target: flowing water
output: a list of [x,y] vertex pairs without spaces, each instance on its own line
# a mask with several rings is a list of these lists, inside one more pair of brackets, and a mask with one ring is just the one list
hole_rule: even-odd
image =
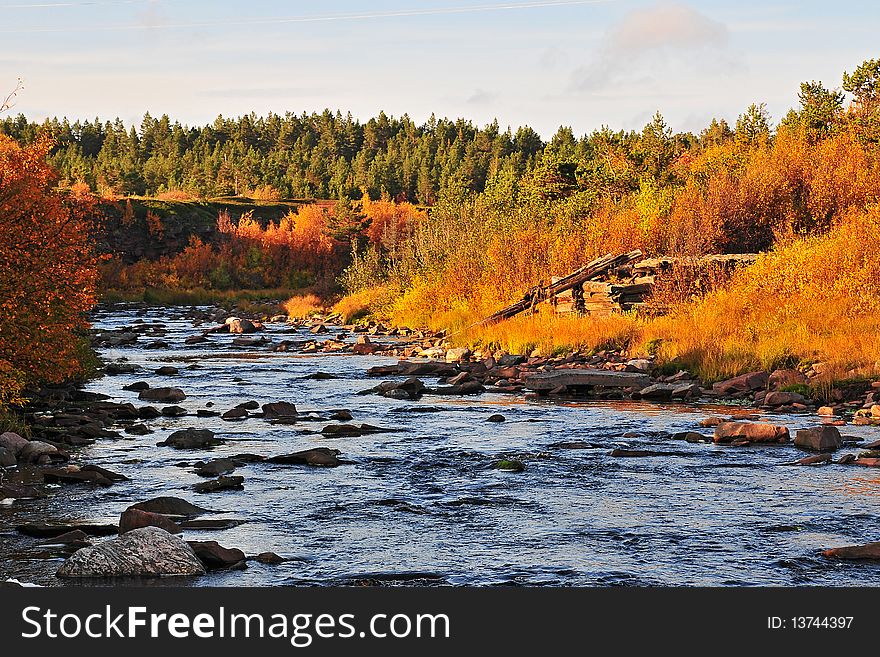
[[[138,380],[183,388],[188,416],[147,421],[153,434],[100,440],[80,453],[83,459],[128,475],[132,479],[105,489],[68,485],[47,500],[21,501],[0,509],[0,574],[51,586],[65,584],[53,576],[63,557],[15,534],[14,524],[50,519],[114,523],[131,503],[162,495],[180,496],[245,523],[223,531],[185,531],[186,539],[215,540],[250,554],[271,550],[290,560],[274,566],[251,562],[246,570],[216,573],[190,580],[162,580],[154,583],[221,586],[356,584],[596,586],[857,585],[877,583],[880,565],[830,562],[817,554],[823,548],[880,539],[880,471],[853,466],[783,467],[804,454],[791,446],[737,448],[670,440],[670,433],[699,429],[698,420],[712,414],[731,414],[732,407],[584,401],[560,403],[524,400],[522,396],[491,393],[466,398],[424,397],[417,402],[354,394],[379,382],[364,376],[368,367],[396,362],[387,357],[286,353],[231,347],[232,336],[214,335],[211,345],[184,345],[184,339],[203,330],[176,309],[114,310],[95,313],[96,328],[119,328],[141,321],[163,323],[169,350],[146,350],[144,337],[135,346],[101,350],[107,360],[125,358],[144,369],[132,375],[108,376],[89,384],[86,389],[111,395],[113,400],[145,405],[121,387]],[[277,425],[255,417],[237,422],[194,416],[209,401],[221,412],[247,400],[295,402],[299,411],[349,408],[355,420],[400,431],[356,437],[328,437],[317,433],[327,421]],[[333,469],[253,463],[235,470],[245,478],[244,490],[198,495],[190,487],[203,479],[183,464],[246,452],[269,456],[319,446],[337,448],[350,463]],[[155,446],[171,432],[184,427],[210,428],[228,441],[214,450],[190,452]],[[675,452],[661,457],[615,458],[608,455],[615,446]],[[817,423],[814,415],[770,416],[792,430]],[[521,474],[492,469],[493,463],[503,457],[520,458],[527,466]],[[307,334],[272,323],[267,334],[274,339],[307,339]],[[880,437],[876,427],[845,427],[842,433],[872,440]],[[552,448],[559,441],[583,441],[597,445],[587,449]],[[162,364],[180,367],[177,377],[159,377],[152,372]],[[322,381],[304,377],[320,370],[339,377]],[[503,424],[485,421],[494,412],[505,415]],[[260,356],[246,359],[228,357],[240,353]]]

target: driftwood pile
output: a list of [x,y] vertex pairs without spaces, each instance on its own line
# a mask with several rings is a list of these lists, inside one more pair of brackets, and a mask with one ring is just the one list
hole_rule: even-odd
[[528,290],[521,300],[496,312],[478,323],[485,326],[510,318],[527,311],[534,312],[539,304],[546,302],[553,306],[556,313],[573,313],[597,316],[606,316],[616,312],[636,310],[644,307],[653,290],[658,277],[668,274],[679,264],[697,268],[715,267],[724,270],[754,262],[757,254],[711,255],[693,259],[667,258],[642,259],[642,251],[636,250],[625,254],[608,254],[595,260],[564,277],[553,277],[549,285],[540,284]]
[[582,300],[578,298],[578,290],[569,289],[552,297],[550,301],[557,313],[577,313],[598,316],[607,316],[613,313],[643,309],[652,293],[656,281],[661,277],[670,273],[675,265],[682,264],[694,267],[707,267],[716,266],[723,269],[749,264],[755,261],[757,254],[728,254],[705,256],[688,261],[678,258],[651,258],[629,263],[607,270],[596,280],[585,281],[582,285],[583,294]]

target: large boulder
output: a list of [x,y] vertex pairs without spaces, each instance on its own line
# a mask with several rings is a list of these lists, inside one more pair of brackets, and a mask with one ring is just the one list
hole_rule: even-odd
[[140,400],[166,403],[171,404],[179,403],[185,399],[186,395],[181,389],[173,387],[161,387],[157,388],[149,388],[140,391],[139,396]]
[[830,425],[824,425],[800,430],[796,432],[794,444],[799,447],[811,450],[823,452],[835,451],[840,446],[842,438],[837,427]]
[[769,376],[768,383],[771,390],[779,390],[780,388],[796,384],[805,384],[809,381],[805,374],[797,370],[791,369],[780,369],[772,372]]
[[205,568],[185,541],[157,527],[143,527],[128,532],[94,546],[81,549],[72,555],[57,572],[57,576],[63,578],[115,577],[150,577],[200,575],[205,574]]
[[0,447],[3,447],[10,451],[13,455],[17,457],[23,447],[30,441],[13,432],[6,432],[1,434],[0,435]]
[[27,442],[21,449],[18,454],[18,460],[24,463],[45,463],[54,460],[64,460],[64,455],[53,445],[39,441],[33,440]]
[[188,428],[176,431],[169,435],[165,441],[157,443],[157,446],[168,446],[177,449],[199,449],[208,448],[223,444],[223,439],[217,438],[212,430],[204,429],[200,429]]
[[802,404],[808,403],[807,399],[798,393],[778,391],[771,391],[764,396],[763,406],[774,407],[784,406],[797,403]]
[[181,527],[175,522],[169,518],[163,515],[130,507],[123,512],[120,517],[119,528],[119,533],[122,534],[144,527],[158,527],[172,534],[176,534],[182,531]]
[[262,406],[262,409],[265,419],[273,419],[292,418],[297,416],[297,411],[296,407],[293,403],[281,401],[282,402],[267,403]]
[[718,393],[724,395],[761,390],[768,386],[769,376],[766,372],[761,371],[744,374],[728,380],[713,384],[713,390]]
[[790,435],[787,427],[767,423],[735,422],[722,422],[715,427],[714,442],[719,443],[729,443],[743,440],[754,443],[779,443],[788,442]]
[[0,446],[0,467],[7,467],[11,466],[16,465],[17,461],[15,454],[11,451],[5,447]]

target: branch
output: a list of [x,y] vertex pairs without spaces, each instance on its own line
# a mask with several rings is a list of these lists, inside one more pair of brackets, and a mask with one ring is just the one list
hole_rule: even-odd
[[16,86],[12,92],[8,94],[0,105],[0,113],[4,112],[12,108],[15,103],[14,99],[20,91],[24,89],[23,80],[19,77],[17,80]]

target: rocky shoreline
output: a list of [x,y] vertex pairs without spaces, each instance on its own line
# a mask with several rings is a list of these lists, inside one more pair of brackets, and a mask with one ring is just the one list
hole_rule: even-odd
[[[425,396],[477,396],[486,391],[524,396],[525,400],[629,399],[661,404],[709,402],[731,404],[731,415],[705,417],[689,431],[671,433],[669,439],[690,442],[708,442],[738,448],[769,445],[790,445],[808,454],[793,453],[790,465],[810,466],[835,465],[880,467],[880,442],[840,434],[839,426],[880,424],[880,383],[858,382],[831,389],[831,398],[821,405],[792,390],[821,374],[821,366],[807,371],[752,372],[708,387],[685,371],[663,374],[652,359],[611,352],[554,357],[478,352],[448,345],[444,334],[367,324],[339,326],[333,316],[293,324],[281,315],[268,322],[227,316],[223,311],[193,308],[186,315],[201,332],[186,339],[187,344],[209,349],[216,333],[233,333],[232,346],[252,354],[263,352],[328,353],[398,357],[397,364],[370,367],[365,374],[379,383],[351,393],[417,401]],[[126,475],[83,461],[78,450],[99,441],[151,433],[150,423],[160,417],[185,417],[189,411],[177,405],[187,397],[185,389],[139,381],[128,386],[145,404],[112,402],[110,397],[67,386],[48,387],[36,393],[23,415],[31,434],[26,438],[9,431],[0,436],[0,500],[7,506],[62,493],[67,486],[110,487],[129,480]],[[196,576],[215,569],[245,569],[249,560],[271,565],[285,559],[270,552],[249,555],[213,541],[185,541],[177,536],[188,528],[223,531],[236,520],[211,520],[209,510],[179,498],[157,498],[129,506],[115,525],[73,524],[48,521],[17,526],[17,532],[58,547],[66,558],[57,575],[63,578],[106,577]],[[258,462],[307,467],[335,467],[346,462],[340,451],[326,446],[286,454],[266,455],[242,453],[223,458],[185,463],[205,480],[193,486],[195,496],[244,488],[246,479],[236,472]],[[210,402],[196,412],[199,417],[218,417],[231,423],[255,418],[273,424],[304,422],[328,423],[314,433],[326,437],[390,432],[395,429],[354,422],[347,408],[302,414],[291,401],[261,404],[247,400],[229,409],[215,409]],[[138,322],[122,329],[93,331],[92,342],[97,347],[123,347],[136,343],[150,350],[169,347],[162,324]],[[189,428],[174,432],[159,444],[179,450],[205,450],[226,441],[210,430]],[[827,549],[826,558],[880,559],[880,543]],[[787,427],[762,420],[762,413],[815,416],[815,426],[798,430],[793,439]],[[611,458],[661,457],[673,452],[616,448],[608,453]],[[134,374],[139,369],[123,360],[104,364],[103,375]],[[500,459],[494,466],[501,471],[522,472],[527,466],[517,459]],[[833,452],[842,447],[858,447],[865,451],[834,459]],[[165,382],[178,371],[166,365],[153,372]],[[288,334],[308,331],[309,339],[288,339]],[[312,378],[332,378],[334,374],[316,371]],[[487,421],[504,422],[503,414],[494,414]]]

